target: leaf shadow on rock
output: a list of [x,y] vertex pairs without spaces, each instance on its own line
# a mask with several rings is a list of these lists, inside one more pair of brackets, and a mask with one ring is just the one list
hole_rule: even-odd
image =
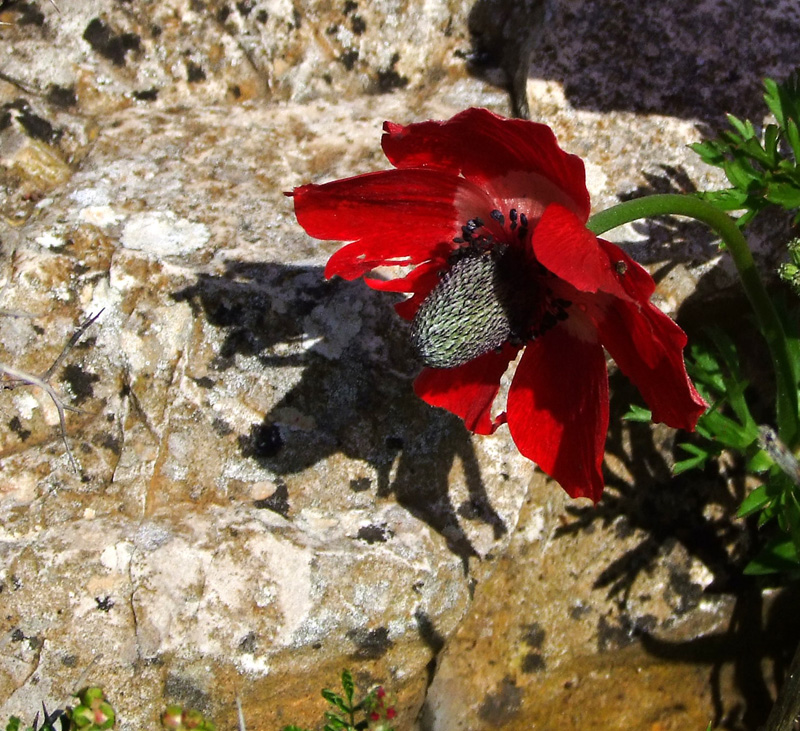
[[[627,476],[606,469],[606,492],[597,507],[569,507],[574,521],[560,530],[561,534],[581,532],[595,525],[611,526],[621,539],[640,532],[644,538],[601,571],[594,585],[616,601],[620,611],[617,625],[602,618],[597,632],[601,648],[638,641],[654,657],[708,667],[716,727],[751,731],[762,726],[772,706],[765,661],[769,661],[775,681],[780,685],[800,636],[800,619],[796,611],[797,585],[781,588],[766,611],[763,581],[742,574],[758,543],[755,520],[738,521],[733,518],[746,493],[744,463],[739,459],[723,466],[711,459],[706,469],[672,475],[672,461],[687,456],[677,445],[693,440],[692,434],[634,422],[624,422],[621,417],[633,402],[644,405],[634,387],[619,371],[611,374],[611,418],[606,450],[612,461],[623,465]],[[770,362],[758,334],[747,326],[750,308],[738,283],[721,290],[719,273],[714,267],[703,274],[681,306],[677,319],[688,333],[690,343],[698,341],[709,324],[724,327],[744,356],[740,365],[750,386],[746,398],[758,423],[770,421],[771,405],[765,395],[774,392]],[[636,580],[664,561],[676,547],[703,564],[713,578],[705,588],[696,583],[682,565],[670,565],[667,592],[677,618],[697,608],[704,597],[722,595],[732,598],[733,610],[725,633],[676,642],[656,638],[653,617],[633,617],[627,610]],[[680,263],[693,267],[716,258],[720,252],[717,236],[702,223],[674,217],[663,217],[635,223],[636,230],[647,239],[623,246],[638,262],[659,266],[653,276],[658,282]],[[694,193],[695,188],[683,169],[662,166],[662,173],[648,176],[644,186],[627,194],[626,200],[656,193]],[[778,211],[756,218],[749,233],[765,241],[785,241],[789,217]],[[723,668],[730,665],[741,702],[723,698]]]
[[[744,463],[738,459],[723,465],[711,459],[706,469],[672,475],[671,462],[687,456],[676,444],[693,441],[692,434],[621,420],[631,403],[642,403],[639,394],[620,372],[611,375],[611,419],[606,451],[612,460],[625,466],[626,476],[606,470],[606,491],[597,508],[567,508],[575,520],[560,531],[573,534],[596,525],[611,526],[621,539],[640,532],[642,540],[602,569],[594,585],[615,599],[620,611],[618,624],[605,622],[598,630],[600,645],[622,645],[639,640],[646,652],[665,660],[708,666],[716,728],[755,730],[764,723],[772,705],[767,665],[779,685],[800,635],[800,618],[789,598],[796,595],[797,587],[779,588],[768,614],[765,610],[764,583],[741,572],[758,544],[756,521],[735,521],[734,515],[746,493]],[[704,587],[696,582],[682,564],[667,565],[668,579],[666,594],[677,618],[697,609],[704,597],[727,596],[733,605],[727,629],[723,633],[682,641],[661,640],[652,617],[631,615],[627,608],[637,579],[663,564],[676,548],[702,564],[714,578]],[[710,303],[702,278],[695,294],[684,302],[679,318],[693,342],[701,334],[691,324],[699,322],[734,323],[747,316],[745,297],[729,295]],[[754,356],[741,364],[748,379],[769,391],[769,365],[761,348],[750,340],[743,327],[733,334],[743,352]],[[755,392],[747,398],[758,422],[768,419],[770,404]],[[732,667],[733,683],[741,700],[725,698],[725,667]]]
[[528,117],[526,79],[535,78],[561,83],[568,101],[574,108],[601,112],[618,111],[675,116],[717,125],[725,112],[748,116],[763,114],[761,81],[766,75],[782,79],[790,73],[800,56],[800,15],[793,0],[721,0],[699,3],[694,0],[602,0],[476,0],[467,19],[473,48],[467,57],[471,70],[509,88],[515,115]]
[[[729,466],[726,476],[720,475],[719,465],[713,464],[705,471],[690,471],[674,477],[664,453],[665,445],[656,443],[653,428],[647,424],[626,423],[619,417],[638,396],[622,374],[614,373],[612,379],[611,425],[606,452],[625,466],[627,477],[606,470],[606,492],[597,507],[567,507],[573,520],[558,531],[560,535],[574,534],[601,525],[612,528],[620,539],[639,533],[643,538],[600,571],[594,585],[617,603],[619,613],[615,622],[601,616],[598,626],[598,646],[601,651],[637,642],[653,657],[695,665],[708,665],[715,727],[753,731],[763,724],[771,708],[767,660],[779,685],[800,635],[800,619],[796,611],[796,585],[780,589],[765,621],[763,586],[757,579],[741,574],[756,542],[756,527],[753,521],[735,521],[732,517],[745,494],[743,465]],[[664,565],[666,559],[668,578],[665,594],[677,619],[697,610],[703,598],[722,595],[731,597],[733,608],[726,632],[678,641],[658,639],[659,630],[652,616],[637,616],[628,608],[637,579]],[[704,587],[694,581],[685,564],[668,560],[677,547],[679,553],[700,561],[714,578]],[[723,668],[732,667],[733,683],[741,700],[726,698]],[[690,441],[690,436],[679,432],[676,441]]]
[[[301,377],[248,433],[238,437],[243,458],[253,459],[279,477],[299,473],[339,453],[365,462],[374,469],[376,485],[368,478],[352,479],[348,489],[358,492],[374,488],[378,498],[393,495],[397,502],[442,535],[467,568],[467,559],[477,554],[459,520],[487,523],[499,539],[508,529],[489,501],[470,436],[457,416],[424,404],[412,391],[412,379],[419,369],[402,327],[386,296],[360,285],[339,280],[325,281],[321,267],[229,261],[222,276],[199,274],[197,283],[173,295],[227,333],[211,366],[219,370],[235,367],[236,356],[255,356],[264,366],[266,379],[271,369],[303,368]],[[469,498],[455,507],[449,496],[450,472],[456,460],[461,462]],[[288,516],[294,496],[289,495],[284,484],[278,505],[266,505]],[[333,490],[348,486],[330,485]]]

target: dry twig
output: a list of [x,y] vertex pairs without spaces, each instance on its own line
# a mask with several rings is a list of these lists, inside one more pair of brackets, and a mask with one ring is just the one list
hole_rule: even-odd
[[62,439],[71,465],[76,474],[80,474],[80,470],[71,450],[67,438],[65,410],[81,413],[81,409],[70,406],[64,403],[61,397],[48,382],[71,348],[77,343],[89,326],[94,323],[103,311],[102,308],[98,313],[90,317],[79,326],[53,363],[40,377],[5,364],[0,362],[0,373],[4,374],[9,377],[0,382],[0,386],[5,390],[13,389],[21,385],[31,385],[39,387],[46,392],[53,402],[58,412]]

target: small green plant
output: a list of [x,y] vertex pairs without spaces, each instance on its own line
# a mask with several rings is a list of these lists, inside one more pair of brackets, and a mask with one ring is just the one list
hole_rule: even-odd
[[50,714],[42,704],[43,716],[41,727],[39,723],[39,714],[37,713],[31,725],[25,727],[18,717],[12,716],[6,726],[4,731],[102,731],[113,728],[116,718],[115,711],[105,698],[103,690],[98,687],[87,687],[75,694],[78,703],[74,708],[69,707],[65,710],[57,709]]
[[188,709],[184,710],[181,705],[170,705],[162,715],[161,721],[164,728],[179,731],[216,731],[216,727],[214,723],[204,717],[202,713],[194,709]]
[[[43,717],[42,725],[39,727],[39,712],[35,715],[32,725],[24,726],[20,718],[12,716],[6,726],[4,731],[67,731],[69,728],[69,721],[66,717],[63,711],[57,710],[50,715],[43,704]],[[58,728],[55,726],[58,721]]]
[[74,708],[68,710],[66,714],[70,720],[70,730],[77,729],[84,731],[101,731],[113,728],[116,718],[115,711],[105,698],[103,690],[98,687],[87,687],[76,695],[80,703]]
[[[329,689],[322,689],[321,694],[334,710],[325,711],[325,724],[322,731],[393,731],[392,721],[396,718],[397,713],[384,688],[380,686],[373,689],[359,702],[355,703],[355,685],[350,670],[344,670],[341,675],[341,680],[344,696]],[[296,725],[285,726],[283,731],[308,731]],[[358,716],[364,716],[360,720],[356,720]]]
[[[739,518],[757,514],[759,526],[767,530],[763,547],[744,571],[751,574],[782,572],[795,573],[800,567],[800,477],[793,451],[800,441],[797,429],[786,428],[787,420],[780,423],[780,403],[778,430],[756,424],[746,398],[748,385],[739,369],[740,356],[729,337],[718,331],[711,334],[712,348],[695,348],[691,353],[689,371],[714,405],[700,420],[698,431],[705,440],[705,445],[682,445],[692,457],[676,465],[676,471],[703,465],[708,457],[724,448],[738,452],[746,457],[748,471],[761,477],[762,484],[745,499],[738,512]],[[743,211],[736,224],[743,228],[760,212],[771,206],[778,206],[794,214],[794,224],[800,221],[800,68],[783,83],[765,79],[765,102],[776,121],[759,128],[751,122],[728,115],[730,127],[717,138],[690,146],[705,162],[723,169],[733,187],[700,195],[719,209]],[[800,373],[800,341],[797,330],[798,310],[796,302],[788,305],[778,298],[773,299],[786,338],[788,359],[790,402],[798,403],[797,388]],[[786,245],[790,261],[780,266],[777,274],[800,296],[800,239],[795,238]]]
[[[24,725],[20,718],[12,716],[5,727],[5,731],[105,731],[114,727],[116,722],[116,713],[106,698],[102,689],[98,687],[87,687],[75,694],[77,704],[64,710],[58,709],[49,714],[43,703],[43,721],[39,725],[39,713],[37,713],[31,725]],[[180,705],[169,705],[161,717],[163,728],[178,731],[216,731],[216,726],[199,711],[191,709],[184,710]],[[243,729],[242,722],[239,729]]]
[[[741,120],[729,113],[728,118],[731,129],[722,132],[717,139],[689,145],[707,164],[720,167],[733,187],[701,194],[703,198],[724,211],[745,211],[736,221],[740,227],[747,225],[757,214],[772,204],[794,212],[800,207],[800,104],[800,72],[796,71],[782,84],[770,79],[765,80],[765,102],[777,121],[759,130],[750,120]],[[800,214],[796,214],[795,223],[800,220]]]

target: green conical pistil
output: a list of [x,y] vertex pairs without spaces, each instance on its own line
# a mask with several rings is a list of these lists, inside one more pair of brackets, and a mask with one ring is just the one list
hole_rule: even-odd
[[412,341],[425,365],[436,368],[451,368],[462,365],[501,346],[520,330],[514,325],[525,319],[524,308],[515,307],[515,291],[514,280],[520,276],[520,270],[514,271],[513,257],[495,248],[493,251],[467,250],[456,259],[420,307],[412,323]]

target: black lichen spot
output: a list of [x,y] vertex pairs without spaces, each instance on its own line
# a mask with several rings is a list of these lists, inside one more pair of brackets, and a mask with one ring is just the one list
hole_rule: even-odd
[[389,630],[385,627],[381,627],[371,630],[352,630],[347,632],[347,637],[355,643],[357,647],[356,652],[352,654],[353,659],[360,660],[377,660],[384,656],[394,644],[389,637]]
[[529,652],[523,659],[521,665],[521,671],[524,673],[529,673],[540,672],[546,669],[546,664],[542,655],[537,652]]
[[77,103],[77,99],[74,86],[65,87],[54,84],[50,84],[46,97],[47,102],[55,106],[66,108],[72,107]]
[[214,379],[207,376],[200,377],[191,379],[202,388],[209,389],[214,387],[215,383]]
[[134,99],[141,101],[155,101],[157,98],[159,92],[159,88],[153,87],[146,90],[134,91],[133,94]]
[[272,495],[266,499],[254,501],[254,507],[261,509],[268,509],[288,519],[290,507],[288,497],[288,489],[285,483],[280,482]]
[[128,51],[136,51],[140,49],[141,43],[139,36],[133,33],[127,33],[115,34],[110,27],[99,18],[94,18],[88,25],[83,35],[83,39],[87,41],[94,51],[111,61],[118,66],[123,66],[125,62],[125,56]]
[[541,648],[546,635],[544,628],[539,623],[536,622],[524,625],[524,631],[522,639],[525,644],[534,649],[538,649]]
[[359,57],[358,51],[354,49],[349,49],[340,56],[339,60],[348,71],[352,70]]
[[115,603],[110,596],[106,595],[101,597],[95,597],[95,601],[97,605],[97,609],[104,612],[109,612],[111,608],[115,607]]
[[23,427],[21,421],[18,416],[13,416],[8,424],[9,429],[19,437],[21,441],[25,441],[31,436],[31,431]]
[[374,524],[366,526],[362,526],[357,533],[356,538],[364,541],[371,545],[377,542],[384,543],[392,537],[393,533],[384,525],[379,525]]
[[351,26],[352,30],[355,35],[359,36],[365,31],[367,27],[366,23],[360,15],[354,15],[351,20]]
[[267,22],[269,18],[269,13],[265,10],[260,10],[256,16],[256,18],[259,22],[263,24]]
[[377,87],[378,93],[388,93],[394,90],[403,88],[408,85],[409,81],[407,77],[401,75],[394,69],[400,57],[397,52],[392,56],[389,68],[379,71],[377,75]]
[[479,709],[478,714],[480,718],[495,727],[499,727],[511,721],[520,711],[522,699],[522,691],[511,677],[505,677],[496,692],[487,694]]
[[230,434],[234,431],[232,427],[226,422],[222,418],[217,417],[212,420],[212,428],[214,429],[215,433],[222,437],[226,436]]
[[23,632],[20,628],[16,628],[10,633],[10,638],[12,642],[21,642],[25,640],[25,636]]
[[333,25],[328,26],[325,31],[327,35],[334,35],[338,32],[339,28],[340,27],[336,24],[331,24]]
[[243,455],[247,457],[252,457],[258,460],[274,458],[285,444],[277,425],[265,421],[260,424],[252,425],[248,436],[239,436],[239,445]]
[[85,371],[78,364],[69,364],[63,368],[63,378],[68,384],[77,404],[83,403],[86,399],[94,396],[92,384],[100,380],[100,377],[95,374]]
[[58,135],[53,126],[46,120],[33,114],[28,115],[22,115],[18,118],[21,124],[30,137],[46,141],[53,141]]
[[604,616],[600,616],[597,627],[597,641],[598,651],[603,652],[612,649],[618,649],[627,646],[634,642],[633,633],[634,629],[628,617],[622,615],[619,619],[619,625],[612,625]]
[[187,73],[187,81],[190,83],[200,82],[206,80],[206,74],[202,67],[192,61],[187,61],[186,65]]
[[238,648],[241,653],[254,654],[257,648],[257,637],[256,633],[251,631],[245,635],[239,643]]
[[248,17],[253,10],[254,4],[251,0],[242,0],[236,3],[237,11],[244,17]]
[[8,9],[18,13],[19,17],[15,20],[18,25],[28,25],[43,26],[45,19],[44,15],[35,3],[29,2],[15,2],[0,2],[0,9]]
[[696,608],[702,599],[703,589],[700,585],[692,582],[688,572],[670,569],[669,589],[678,597],[679,601],[675,609],[676,615],[680,616]]
[[371,487],[371,479],[364,477],[361,478],[351,479],[349,485],[351,490],[356,493],[368,491]]
[[71,668],[77,667],[79,659],[77,655],[73,654],[65,654],[61,659],[61,664],[66,667]]
[[35,114],[29,103],[23,99],[17,99],[14,101],[3,105],[0,117],[0,130],[7,127],[11,124],[12,118],[16,120],[28,136],[49,143],[56,142],[62,133],[57,130],[45,119]]
[[292,16],[294,21],[289,25],[290,29],[299,30],[302,25],[302,16],[299,10],[294,6]]
[[343,15],[347,15],[357,9],[358,5],[354,0],[346,0],[343,6]]
[[239,99],[242,94],[240,87],[237,85],[229,85],[228,90],[231,95],[234,99]]
[[216,18],[218,22],[222,24],[227,20],[230,15],[232,11],[227,5],[223,5],[223,6],[219,8],[216,14]]
[[581,619],[592,611],[592,609],[582,602],[578,602],[575,606],[570,608],[569,613],[569,619]]
[[111,433],[106,433],[102,439],[101,446],[118,456],[121,452],[121,443],[119,438]]

